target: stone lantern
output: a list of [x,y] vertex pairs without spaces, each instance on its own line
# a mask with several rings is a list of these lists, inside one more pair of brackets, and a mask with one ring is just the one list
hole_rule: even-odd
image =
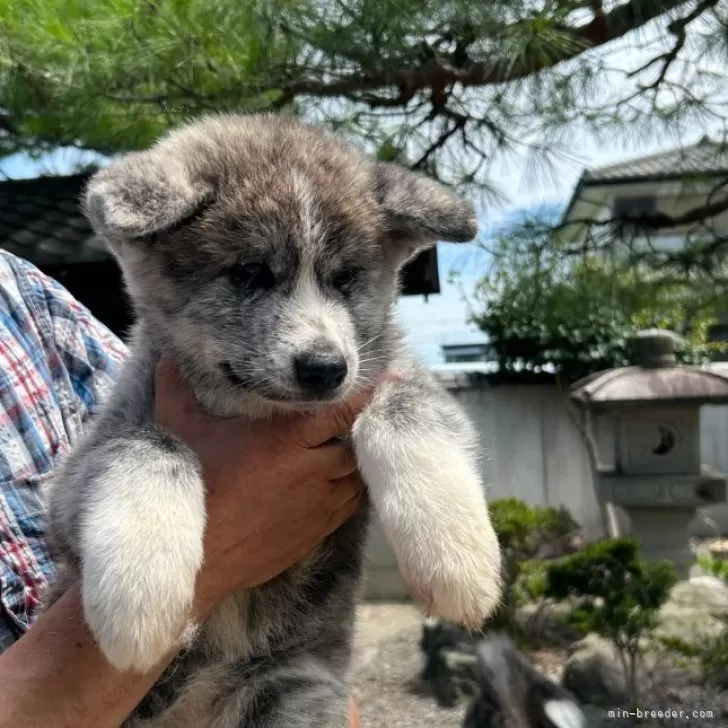
[[728,377],[700,367],[678,365],[675,354],[676,336],[669,331],[651,330],[640,333],[634,340],[634,365],[600,372],[576,382],[571,389],[571,397],[584,413],[586,434],[598,451],[596,479],[597,497],[601,503],[619,505],[629,518],[632,534],[641,545],[643,555],[650,560],[669,559],[684,577],[695,560],[690,545],[688,528],[698,509],[726,500],[726,475],[700,463],[700,405],[728,403]]

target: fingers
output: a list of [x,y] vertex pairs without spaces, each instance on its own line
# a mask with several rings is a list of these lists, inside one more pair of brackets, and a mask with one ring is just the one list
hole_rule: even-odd
[[308,459],[312,472],[325,474],[331,480],[337,480],[357,472],[357,463],[352,447],[346,443],[334,441],[309,450],[310,455]]
[[384,381],[397,379],[397,375],[387,374],[379,378],[372,387],[357,392],[343,402],[316,413],[308,415],[296,420],[293,425],[295,439],[306,447],[311,448],[320,446],[335,437],[349,432],[357,417],[367,405],[378,385]]
[[155,375],[155,421],[160,425],[173,432],[177,432],[184,423],[184,431],[196,431],[199,426],[205,427],[217,420],[204,412],[197,401],[190,385],[182,376],[177,367],[168,360],[162,359],[157,365]]
[[366,406],[374,392],[374,387],[358,392],[345,402],[296,420],[294,426],[293,438],[307,448],[315,448],[320,446],[335,437],[347,433],[351,428],[358,415]]
[[357,473],[354,473],[332,482],[335,495],[331,502],[336,504],[331,510],[327,524],[326,536],[335,531],[357,512],[363,495],[363,487]]
[[335,495],[332,499],[332,503],[335,503],[334,510],[348,505],[353,501],[357,507],[363,493],[364,487],[359,474],[355,472],[329,482]]

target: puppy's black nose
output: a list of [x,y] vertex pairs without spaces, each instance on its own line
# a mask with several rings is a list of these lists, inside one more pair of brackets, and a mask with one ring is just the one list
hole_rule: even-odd
[[345,379],[348,371],[347,363],[344,357],[340,355],[314,354],[309,353],[297,356],[294,361],[295,372],[297,381],[302,388],[312,393],[319,395],[331,392],[339,387]]

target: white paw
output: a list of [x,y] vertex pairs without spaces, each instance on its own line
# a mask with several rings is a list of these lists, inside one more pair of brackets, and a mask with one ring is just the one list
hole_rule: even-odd
[[475,466],[464,447],[425,432],[405,439],[394,435],[391,429],[379,427],[364,416],[354,431],[354,442],[361,473],[368,487],[385,535],[395,554],[401,574],[412,596],[423,604],[429,615],[474,628],[478,628],[497,606],[501,595],[500,548],[489,517],[483,488]]
[[[188,575],[173,577],[173,568],[162,569],[158,564],[151,568],[144,568],[134,577],[134,569],[127,569],[125,574],[118,574],[107,567],[105,576],[99,581],[92,577],[83,579],[83,599],[85,616],[89,627],[103,653],[111,665],[121,671],[133,670],[142,673],[149,671],[171,652],[181,646],[190,629],[188,619],[194,593],[195,578]],[[155,584],[150,580],[154,574]]]
[[404,580],[414,598],[423,604],[428,615],[477,630],[498,605],[501,595],[500,554],[496,538],[489,523],[470,517],[459,524],[441,525],[431,529],[431,544],[418,546],[419,539],[408,539],[392,534],[392,545]]
[[172,650],[179,648],[190,629],[189,620],[197,576],[203,560],[203,539],[205,523],[204,487],[195,470],[173,456],[150,459],[148,450],[141,448],[101,468],[83,521],[81,542],[83,603],[87,623],[108,661],[119,670],[148,671]]

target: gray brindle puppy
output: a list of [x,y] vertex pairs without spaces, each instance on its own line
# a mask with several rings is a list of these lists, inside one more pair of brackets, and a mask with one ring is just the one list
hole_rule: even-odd
[[561,686],[547,678],[531,661],[527,656],[518,650],[510,638],[504,634],[494,634],[476,644],[476,655],[478,663],[477,674],[480,685],[480,692],[468,709],[463,724],[463,728],[589,728],[586,717],[573,696]]
[[344,398],[390,369],[406,378],[381,385],[351,432],[362,477],[407,585],[433,615],[477,627],[499,600],[499,552],[478,471],[473,428],[460,408],[405,351],[393,314],[399,268],[416,253],[438,240],[467,242],[477,233],[473,208],[434,182],[397,166],[377,163],[320,129],[270,116],[219,116],[207,118],[168,134],[147,151],[131,153],[92,176],[84,196],[84,212],[118,259],[138,316],[130,358],[111,397],[89,433],[61,467],[50,492],[50,522],[60,571],[50,602],[74,579],[81,579],[85,617],[103,653],[118,670],[147,670],[175,648],[179,655],[126,724],[126,728],[344,728],[347,724],[347,678],[355,607],[369,517],[367,504],[303,562],[266,585],[230,596],[201,626],[189,623],[195,579],[202,562],[205,503],[199,462],[187,446],[153,424],[154,366],[163,354],[176,362],[204,409],[221,416],[267,417],[276,412],[309,409]]

